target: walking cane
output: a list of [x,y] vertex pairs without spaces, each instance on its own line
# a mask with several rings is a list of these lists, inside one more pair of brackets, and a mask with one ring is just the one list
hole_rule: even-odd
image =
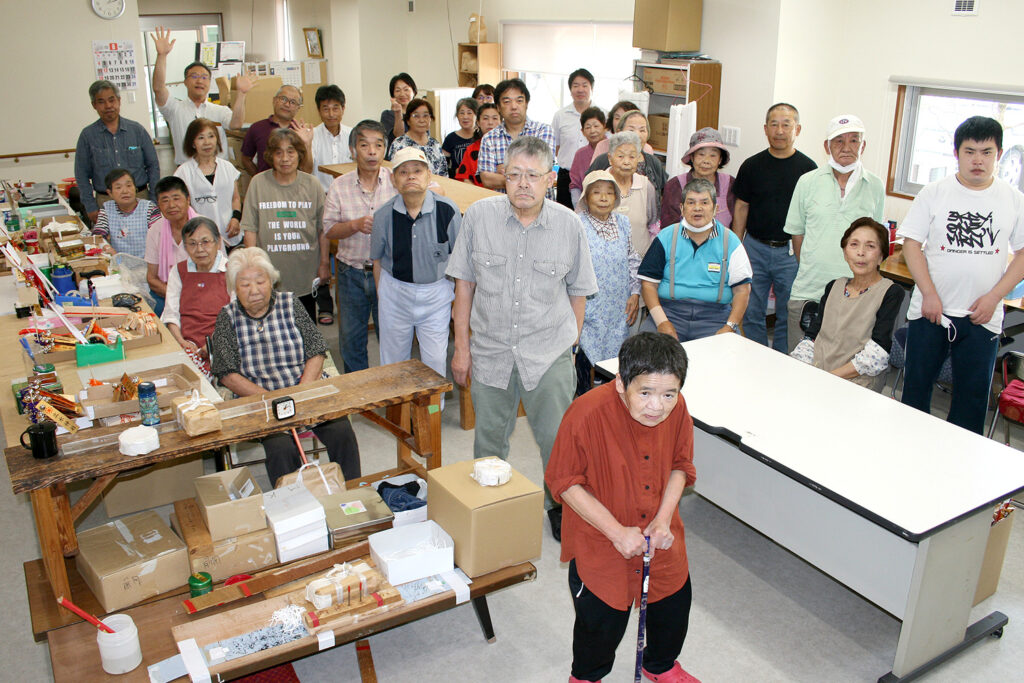
[[643,557],[642,586],[639,613],[639,620],[637,642],[637,648],[634,683],[641,683],[642,662],[645,640],[645,628],[649,581],[651,555],[650,552],[650,537],[645,535],[645,549]]

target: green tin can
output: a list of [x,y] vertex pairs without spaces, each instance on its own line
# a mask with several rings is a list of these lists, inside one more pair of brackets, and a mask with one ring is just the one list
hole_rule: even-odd
[[208,593],[212,591],[212,576],[206,572],[196,572],[191,575],[188,581],[191,597],[196,597]]

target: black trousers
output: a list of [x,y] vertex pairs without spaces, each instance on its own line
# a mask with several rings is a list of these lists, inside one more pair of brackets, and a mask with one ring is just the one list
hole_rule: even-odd
[[304,306],[311,319],[316,323],[318,322],[317,309],[322,313],[333,314],[333,302],[330,285],[322,285],[317,289],[315,293],[300,296],[299,299]]
[[[576,570],[575,559],[569,563],[568,581],[576,613],[573,637],[573,651],[572,676],[583,681],[599,681],[611,671],[614,662],[615,652],[627,627],[632,610],[619,611],[609,606],[591,592],[582,582]],[[654,674],[661,674],[672,668],[680,653],[687,633],[689,613],[692,599],[691,583],[689,577],[683,587],[673,594],[654,603],[648,603],[646,617],[646,645],[643,657],[643,669]]]
[[570,170],[566,168],[560,168],[557,175],[556,194],[556,201],[569,209],[573,209],[571,198],[570,185],[571,180],[570,175]]
[[[330,460],[340,466],[346,480],[361,477],[361,470],[358,445],[349,418],[343,417],[322,423],[312,428],[313,432],[326,447]],[[298,469],[302,463],[293,437],[290,431],[268,436],[261,440],[266,454],[266,467],[271,486],[275,485],[279,478]]]

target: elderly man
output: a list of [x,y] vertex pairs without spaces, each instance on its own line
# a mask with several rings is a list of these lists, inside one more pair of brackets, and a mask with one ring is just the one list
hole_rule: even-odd
[[660,232],[650,246],[639,268],[643,300],[658,331],[684,341],[720,334],[738,332],[749,299],[751,270],[748,258],[742,244],[735,234],[716,220],[717,200],[715,186],[705,179],[697,179],[689,182],[683,189],[680,222]]
[[810,301],[819,302],[828,283],[837,277],[852,276],[839,243],[845,230],[856,218],[867,216],[879,222],[883,220],[884,188],[880,178],[863,168],[861,156],[866,145],[864,125],[858,117],[851,115],[840,115],[829,121],[823,148],[828,156],[828,166],[808,172],[799,178],[789,207],[784,231],[792,236],[793,250],[799,264],[787,306],[788,348],[794,349],[804,336],[800,323],[804,306]]
[[459,231],[461,215],[457,204],[428,190],[431,177],[429,163],[422,149],[411,147],[398,151],[392,160],[392,177],[399,194],[374,213],[370,254],[378,297],[380,327],[380,363],[384,365],[410,359],[414,334],[417,339],[422,361],[441,376],[445,376],[452,301],[454,297],[454,284],[445,277],[445,270]]
[[297,118],[296,113],[303,104],[301,92],[295,86],[285,85],[280,88],[273,99],[273,113],[265,119],[253,123],[247,131],[241,146],[241,163],[250,176],[266,170],[270,167],[263,155],[272,130],[282,127],[289,127],[297,133],[306,147],[306,154],[298,170],[311,174],[313,169],[311,147],[313,139],[313,130],[312,126]]
[[117,87],[109,81],[97,80],[89,88],[89,96],[93,107],[99,116],[98,120],[83,128],[78,139],[74,166],[76,182],[81,194],[81,200],[91,221],[95,222],[101,205],[112,198],[105,183],[106,175],[116,168],[124,168],[131,173],[139,197],[146,198],[160,179],[159,163],[150,133],[140,123],[120,117],[121,100]]
[[572,102],[554,113],[551,126],[553,130],[557,161],[559,168],[556,187],[557,201],[571,210],[573,206],[570,190],[570,178],[569,174],[576,152],[588,143],[583,135],[580,120],[582,112],[591,106],[591,96],[595,77],[585,68],[579,68],[569,75],[568,84]]
[[166,85],[167,56],[172,50],[176,40],[169,40],[170,30],[158,26],[152,37],[157,54],[152,77],[152,89],[156,104],[169,126],[175,153],[175,164],[180,165],[189,159],[182,147],[188,125],[197,118],[205,118],[219,124],[218,134],[221,140],[221,156],[227,158],[228,146],[224,128],[240,129],[244,121],[246,93],[252,89],[252,83],[248,77],[241,75],[236,78],[237,96],[231,108],[208,101],[212,72],[204,63],[196,61],[190,64],[184,69],[184,81],[188,97],[187,101],[172,97]]
[[[502,120],[501,124],[484,135],[481,142],[478,164],[479,175],[485,187],[504,192],[506,187],[505,169],[507,149],[513,141],[521,136],[531,136],[539,138],[548,144],[553,156],[555,151],[555,138],[551,127],[546,124],[529,119],[527,113],[530,97],[529,89],[521,79],[513,78],[501,82],[496,86],[494,95]],[[548,192],[548,199],[555,199],[553,186]]]
[[[947,354],[952,358],[953,386],[948,422],[982,434],[1003,318],[1002,300],[1024,276],[1024,196],[996,175],[997,163],[1002,153],[1003,126],[993,118],[977,116],[966,119],[954,132],[954,151],[958,172],[926,186],[918,193],[897,234],[905,238],[904,255],[916,285],[910,303],[903,403],[930,413],[932,388]],[[1015,253],[1007,266],[1008,253]]]
[[817,168],[816,163],[795,148],[795,141],[801,130],[798,110],[788,103],[776,103],[768,109],[764,129],[769,147],[745,160],[738,171],[733,187],[735,203],[731,228],[743,241],[753,270],[750,300],[744,319],[744,332],[747,337],[764,345],[768,345],[766,315],[769,292],[774,291],[776,321],[772,343],[774,349],[783,353],[789,352],[787,337],[787,307],[798,264],[791,247],[791,236],[783,230],[793,193],[800,176]]
[[[572,358],[583,322],[586,297],[598,292],[585,229],[575,213],[544,197],[554,180],[550,145],[537,137],[521,136],[509,145],[506,158],[506,195],[479,200],[468,208],[446,272],[455,279],[453,379],[465,387],[472,377],[471,393],[476,416],[474,458],[496,456],[506,460],[521,399],[545,467],[562,417],[573,397],[577,381]],[[560,539],[561,510],[545,491],[545,502],[555,539]]]
[[617,377],[580,398],[565,413],[544,478],[555,496],[568,505],[561,561],[569,563],[568,580],[576,615],[573,633],[573,658],[569,682],[599,681],[612,670],[615,651],[627,627],[632,605],[640,600],[644,552],[651,554],[646,643],[642,665],[645,677],[658,683],[693,683],[697,681],[676,662],[686,636],[692,595],[679,501],[685,487],[693,485],[696,475],[693,459],[693,423],[680,392],[687,372],[687,356],[681,345],[663,334],[643,332],[622,343]]

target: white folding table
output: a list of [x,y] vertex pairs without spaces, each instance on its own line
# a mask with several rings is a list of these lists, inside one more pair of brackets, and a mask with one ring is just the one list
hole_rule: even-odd
[[[996,611],[971,626],[968,621],[995,504],[1024,489],[1024,454],[731,333],[685,343],[690,365],[682,392],[695,423],[696,492],[903,621],[892,671],[878,679],[882,683],[911,680],[989,635],[1001,635],[1008,618]],[[614,375],[619,364],[615,358],[598,364],[601,371]]]

